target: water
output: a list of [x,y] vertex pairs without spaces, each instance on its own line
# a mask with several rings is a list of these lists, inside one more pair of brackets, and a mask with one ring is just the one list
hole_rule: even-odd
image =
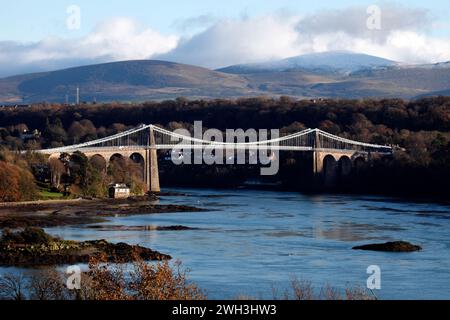
[[[298,193],[238,190],[170,189],[189,195],[165,197],[159,202],[163,204],[182,204],[207,208],[212,211],[195,213],[174,213],[113,218],[106,224],[131,226],[152,225],[166,226],[181,225],[200,229],[183,231],[103,231],[74,227],[47,228],[48,233],[67,239],[80,240],[105,239],[112,242],[124,242],[146,246],[170,255],[182,261],[184,266],[191,269],[190,278],[207,291],[208,298],[227,299],[242,295],[258,298],[273,298],[272,287],[277,288],[279,292],[288,287],[291,276],[310,281],[318,288],[327,284],[342,289],[355,286],[365,286],[367,277],[366,270],[369,265],[378,265],[381,269],[382,289],[375,292],[381,299],[450,299],[450,206],[439,204],[413,203],[380,197],[336,195],[323,195],[311,196]],[[423,251],[411,253],[388,253],[352,250],[352,246],[393,240],[403,240],[423,246]]]

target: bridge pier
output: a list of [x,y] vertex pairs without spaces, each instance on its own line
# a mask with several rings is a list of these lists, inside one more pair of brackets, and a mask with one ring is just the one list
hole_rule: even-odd
[[160,187],[159,174],[158,164],[157,151],[156,149],[147,149],[145,153],[146,153],[145,166],[145,182],[149,191],[154,192],[159,192],[161,191]]
[[150,127],[149,130],[149,144],[148,144],[150,148],[146,150],[146,163],[145,178],[148,189],[151,192],[161,192],[159,178],[158,159],[156,145],[153,127]]
[[321,152],[313,151],[313,157],[312,155],[313,163],[313,173],[314,175],[318,175],[322,174],[323,170],[323,156]]

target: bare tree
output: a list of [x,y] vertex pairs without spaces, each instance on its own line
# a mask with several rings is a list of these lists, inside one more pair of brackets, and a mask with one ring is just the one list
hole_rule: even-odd
[[24,292],[26,285],[26,280],[23,274],[6,274],[0,277],[0,299],[9,300],[16,300],[18,301],[26,299]]
[[64,284],[64,279],[61,274],[55,269],[46,269],[37,273],[33,273],[29,278],[30,280],[27,287],[31,300],[65,300],[68,298],[68,294],[67,289]]

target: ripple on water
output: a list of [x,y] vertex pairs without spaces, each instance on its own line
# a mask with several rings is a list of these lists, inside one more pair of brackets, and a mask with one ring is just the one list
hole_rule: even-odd
[[280,238],[289,237],[306,237],[306,234],[302,232],[298,231],[294,231],[286,230],[287,231],[283,231],[269,232],[263,234],[270,237]]
[[[227,299],[246,292],[253,296],[260,292],[264,298],[271,298],[271,284],[278,280],[280,291],[289,285],[289,275],[297,274],[319,287],[327,283],[342,289],[356,281],[363,285],[367,279],[366,270],[368,265],[381,264],[385,284],[379,295],[382,299],[450,298],[450,292],[445,284],[450,282],[450,233],[450,207],[439,204],[414,203],[381,197],[366,197],[346,195],[306,195],[291,193],[242,190],[236,191],[174,189],[189,196],[167,196],[160,202],[194,205],[198,202],[208,209],[215,208],[207,212],[166,214],[130,217],[111,218],[111,225],[184,225],[201,230],[174,232],[144,232],[106,231],[101,233],[79,228],[63,227],[47,229],[53,234],[67,239],[90,240],[101,237],[113,242],[137,243],[171,255],[182,260],[185,266],[192,270],[191,279],[210,292],[213,299]],[[421,252],[410,254],[355,252],[353,246],[375,242],[384,242],[390,240],[403,240],[420,245],[424,248]]]

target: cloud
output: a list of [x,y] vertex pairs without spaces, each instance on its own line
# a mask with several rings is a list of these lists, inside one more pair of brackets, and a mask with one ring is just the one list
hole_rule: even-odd
[[0,75],[4,76],[26,72],[35,72],[94,63],[139,59],[147,59],[159,54],[168,52],[176,47],[178,42],[178,37],[173,35],[165,36],[151,29],[143,27],[132,19],[124,18],[115,18],[100,24],[89,34],[83,38],[73,39],[65,39],[50,37],[35,43],[24,44],[8,41],[0,41]]
[[366,7],[356,6],[338,10],[324,10],[308,15],[300,15],[285,11],[280,11],[262,16],[250,17],[246,15],[236,18],[219,18],[208,15],[204,15],[176,21],[172,25],[179,34],[165,35],[127,18],[116,18],[100,24],[90,33],[84,37],[76,39],[65,39],[50,37],[38,42],[25,44],[8,41],[0,42],[0,76],[31,72],[51,70],[80,65],[114,61],[140,59],[161,59],[213,68],[218,68],[236,64],[259,62],[285,58],[308,53],[342,50],[370,54],[406,63],[424,63],[450,61],[450,39],[434,36],[437,24],[429,10],[388,3],[380,4],[381,14],[381,30],[369,30],[366,23],[368,15]]
[[337,33],[341,32],[354,37],[363,38],[367,38],[380,43],[385,42],[392,32],[399,31],[420,31],[429,27],[432,21],[431,13],[427,9],[402,6],[395,4],[387,4],[378,6],[380,15],[380,30],[372,30],[367,27],[367,20],[370,15],[366,6],[357,6],[339,10],[326,10],[314,15],[309,15],[303,18],[297,26],[297,30],[304,36],[315,36],[328,33]]
[[290,56],[297,54],[301,49],[301,45],[298,41],[298,32],[294,29],[299,17],[291,16],[269,15],[255,18],[229,19],[225,19],[218,22],[204,31],[190,38],[181,40],[177,48],[171,52],[161,56],[165,59],[204,66],[214,68],[232,64],[262,61]]
[[224,19],[217,22],[205,30],[189,38],[182,39],[176,49],[161,57],[165,59],[217,68],[234,64],[259,62],[263,61],[290,57],[302,54],[329,51],[344,50],[376,55],[398,61],[410,63],[426,63],[450,60],[450,39],[434,38],[429,32],[435,27],[430,10],[386,3],[379,6],[381,11],[381,30],[374,30],[367,28],[367,7],[357,6],[339,10],[323,10],[310,15],[302,16],[281,12],[256,18]]

